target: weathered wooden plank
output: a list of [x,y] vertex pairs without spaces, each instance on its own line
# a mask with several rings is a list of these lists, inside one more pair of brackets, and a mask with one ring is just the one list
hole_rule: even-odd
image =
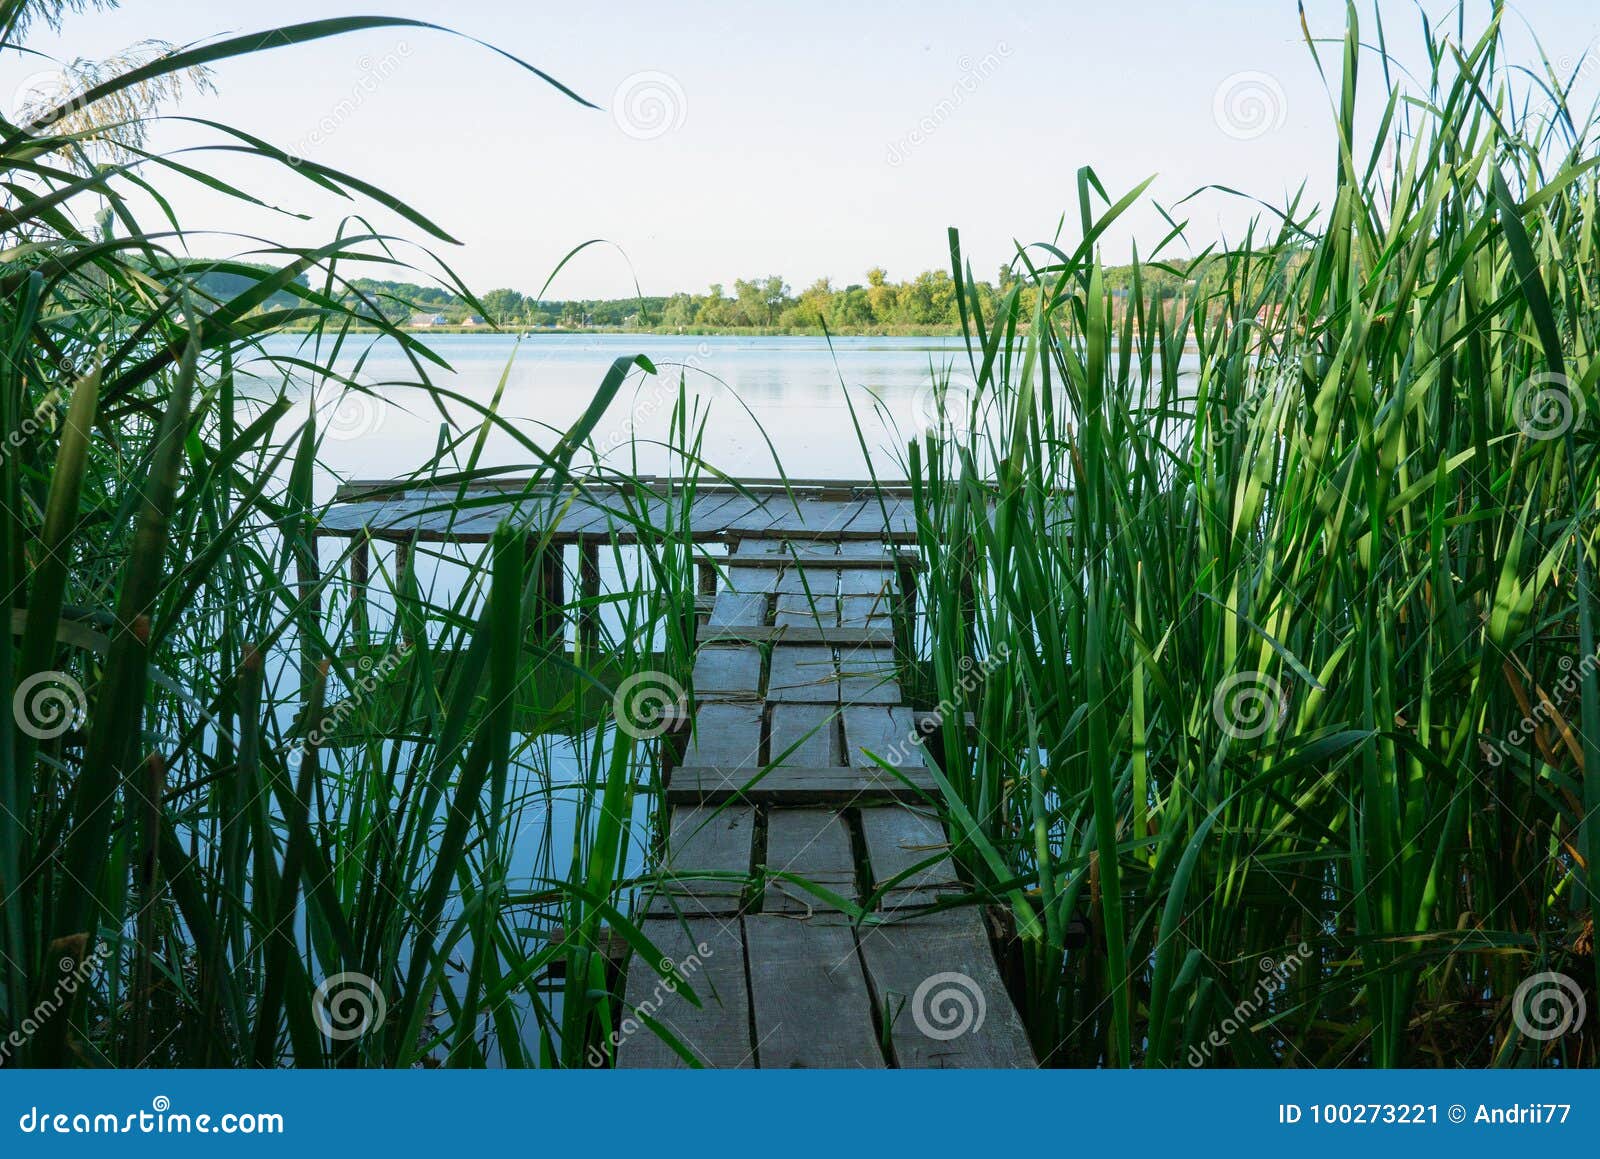
[[888,1028],[895,1062],[901,1068],[1009,1068],[1037,1066],[1021,1021],[1000,979],[979,909],[964,907],[861,929],[860,946],[879,1012]]
[[669,823],[666,869],[672,873],[708,872],[749,874],[752,869],[755,811],[752,807],[735,805],[718,808],[692,805],[673,808]]
[[850,926],[823,918],[801,920],[775,915],[751,915],[744,920],[757,1050],[762,1068],[883,1068],[885,1062],[874,1031],[871,1003]]
[[873,891],[888,888],[875,904],[886,909],[929,904],[946,894],[962,891],[943,826],[933,811],[904,806],[875,806],[861,809],[860,820],[868,860],[869,878]]
[[921,742],[913,710],[900,706],[846,706],[841,709],[847,764],[859,767],[875,767],[882,761],[896,767],[921,768],[924,764],[918,747]]
[[916,535],[915,511],[911,499],[903,497],[887,497],[881,507],[877,502],[866,503],[844,529],[847,534],[861,538],[871,537],[892,539],[898,541],[914,540]]
[[[718,628],[729,627],[754,627],[766,625],[767,611],[769,597],[764,593],[747,593],[724,589],[716,594],[711,612],[709,626]],[[731,638],[713,633],[706,640],[724,639]]]
[[[728,530],[732,533],[751,538],[781,538],[795,541],[845,538],[839,531],[851,525],[866,505],[866,500],[846,501],[801,497],[792,502],[785,496],[772,496],[759,508],[733,523]],[[862,533],[854,538],[869,538]]]
[[732,494],[726,506],[718,511],[715,519],[704,526],[706,530],[716,532],[719,537],[724,534],[726,529],[738,520],[749,514],[760,500],[741,494]]
[[894,571],[855,568],[841,571],[839,583],[840,595],[853,596],[872,596],[883,597],[897,588],[897,580]]
[[714,918],[646,919],[642,924],[646,937],[666,957],[672,960],[702,1004],[698,1009],[636,956],[629,965],[625,996],[626,1010],[618,1033],[617,1066],[631,1068],[688,1068],[688,1063],[634,1015],[641,1010],[667,1027],[707,1068],[746,1068],[756,1064],[750,1036],[750,1006],[741,926],[737,923]]
[[810,595],[796,594],[780,594],[776,597],[774,626],[831,628],[839,625],[839,602],[837,597],[831,594],[814,593]]
[[864,646],[842,650],[839,665],[839,694],[841,702],[847,704],[868,704],[899,705],[902,699],[892,648],[879,648]]
[[802,566],[826,565],[829,569],[852,569],[866,571],[877,575],[916,563],[918,557],[902,554],[876,554],[863,550],[863,544],[853,542],[841,553],[837,544],[826,545],[832,554],[813,554],[821,545],[796,545],[795,554],[789,554],[780,540],[753,540],[748,542],[770,544],[779,549],[769,554],[730,557],[711,553],[696,553],[695,563],[705,562],[727,567],[733,559],[740,568],[767,568],[786,569],[795,567],[797,554]]
[[[644,907],[644,914],[651,918],[718,918],[726,921],[737,917],[749,908],[753,891],[747,887],[734,892],[703,892],[681,888],[688,883],[677,883],[673,886],[662,886],[649,892]],[[710,885],[702,882],[693,884]]]
[[750,803],[788,805],[813,804],[852,804],[865,801],[892,801],[925,802],[934,799],[936,784],[926,769],[911,768],[898,770],[801,767],[780,767],[761,770],[745,767],[711,767],[684,765],[673,770],[665,793],[670,804],[704,803],[711,804],[734,800]]
[[893,642],[893,628],[882,626],[843,628],[754,624],[746,625],[717,624],[714,619],[700,635],[700,643],[731,642],[747,642],[754,643],[771,641],[792,644],[837,645],[851,647],[862,645],[890,646]]
[[725,570],[726,590],[749,594],[758,594],[769,595],[776,591],[782,572],[752,568],[730,566]]
[[833,706],[817,704],[777,704],[772,707],[769,728],[769,760],[791,766],[827,767],[840,765],[840,746],[838,738],[837,710]]
[[[652,918],[716,918],[724,921],[734,919],[751,907],[751,890],[747,888],[734,893],[706,893],[663,889],[648,892],[643,911],[646,916]],[[902,905],[884,908],[906,908]]]
[[684,763],[694,765],[718,765],[735,768],[748,764],[754,765],[759,758],[761,737],[762,707],[758,704],[739,702],[712,702],[700,706],[695,714],[693,735],[684,753]]
[[768,699],[777,702],[838,703],[839,687],[832,649],[824,646],[778,644],[773,648],[767,691]]
[[[456,488],[409,488],[392,481],[364,481],[341,486],[317,533],[348,536],[369,527],[380,537],[401,534],[428,540],[455,538],[473,542],[487,539],[497,524],[508,518],[539,534],[548,531],[556,542],[575,542],[581,535],[632,543],[637,535],[619,513],[629,511],[660,521],[668,512],[663,496],[671,494],[674,508],[682,505],[684,489],[661,480],[658,493],[641,505],[635,493],[602,483],[587,484],[581,494],[571,488],[528,490],[528,481],[506,479],[469,485],[467,506],[461,506]],[[692,535],[702,541],[732,536],[745,540],[767,537],[835,541],[915,543],[914,512],[902,486],[880,486],[864,481],[794,486],[800,496],[797,512],[782,482],[746,481],[740,484],[751,494],[741,494],[732,486],[698,484],[690,515]],[[475,530],[466,535],[451,533],[467,513]]]
[[760,647],[752,645],[707,645],[698,650],[692,676],[693,689],[697,702],[727,698],[759,698],[762,663]]
[[[849,832],[841,813],[832,809],[774,809],[769,813],[765,865],[768,874],[789,873],[852,901],[857,897],[855,863]],[[828,903],[798,884],[781,878],[769,878],[763,902],[764,911],[810,913]]]
[[890,634],[892,639],[894,606],[891,599],[883,596],[842,596],[839,601],[840,609],[839,623],[842,627],[856,629],[876,629]]
[[802,568],[791,567],[778,574],[775,591],[781,594],[808,595],[819,600],[837,596],[839,580],[837,571],[808,565]]

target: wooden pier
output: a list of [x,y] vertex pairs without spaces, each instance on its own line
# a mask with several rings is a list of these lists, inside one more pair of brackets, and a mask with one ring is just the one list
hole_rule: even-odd
[[[616,1064],[631,1067],[712,1067],[1016,1067],[1036,1065],[1023,1025],[1001,979],[982,906],[937,906],[967,893],[950,855],[937,784],[921,758],[919,720],[903,701],[895,661],[895,616],[904,610],[902,545],[916,540],[908,497],[892,487],[830,483],[801,487],[755,484],[697,491],[688,519],[693,539],[726,545],[726,555],[702,561],[703,617],[692,678],[692,726],[681,761],[666,773],[669,826],[658,884],[641,902],[641,927],[693,989],[699,1005],[637,959],[627,971],[624,1016],[638,1028],[621,1036]],[[429,523],[443,496],[349,491],[321,533],[407,540],[485,537],[526,497],[490,503],[446,528]],[[610,502],[561,503],[551,541],[581,545],[593,536],[619,537],[617,521],[599,517]],[[641,1012],[672,1035],[677,1048],[633,1017]]]

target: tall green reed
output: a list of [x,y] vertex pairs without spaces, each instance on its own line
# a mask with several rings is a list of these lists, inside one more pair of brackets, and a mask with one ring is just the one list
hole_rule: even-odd
[[[1056,1066],[1593,1064],[1594,1024],[1545,1038],[1518,985],[1547,971],[1594,995],[1593,900],[1600,877],[1600,781],[1584,772],[1600,739],[1593,615],[1597,238],[1594,124],[1568,106],[1572,78],[1506,59],[1500,4],[1481,35],[1424,30],[1428,69],[1411,92],[1368,61],[1353,6],[1335,68],[1333,201],[1316,211],[1293,199],[1239,241],[1181,261],[1165,256],[1186,234],[1181,219],[1150,260],[1136,257],[1127,299],[1106,293],[1098,241],[1145,189],[1114,199],[1088,169],[1079,182],[1081,243],[1019,249],[1020,283],[985,313],[952,237],[955,275],[966,283],[971,409],[911,445],[907,460],[930,577],[924,595],[933,695],[976,715],[975,740],[948,714],[943,747],[962,859],[975,879],[1018,913],[1028,1021],[1042,1058]],[[1141,271],[1154,265],[1205,287],[1192,301],[1168,301],[1144,288]],[[1357,95],[1373,72],[1384,102],[1374,135],[1358,138]],[[1004,656],[977,689],[959,680],[963,657]],[[1079,916],[1094,928],[1088,947],[1069,952],[1063,932]]]
[[[0,160],[10,189],[0,287],[3,584],[12,610],[1,644],[0,778],[0,1039],[27,1028],[8,1065],[575,1065],[609,1020],[601,921],[658,959],[624,911],[639,844],[631,805],[649,755],[610,718],[610,687],[641,666],[686,673],[685,625],[693,626],[693,570],[674,523],[680,507],[618,503],[611,553],[656,583],[581,597],[573,564],[559,606],[550,606],[546,504],[568,502],[586,486],[577,470],[596,426],[631,374],[656,372],[645,360],[618,359],[572,429],[537,440],[498,409],[448,390],[443,360],[353,290],[349,271],[396,264],[393,242],[354,218],[325,246],[275,249],[281,268],[186,256],[179,234],[141,228],[131,202],[168,181],[198,180],[247,204],[251,197],[146,146],[141,95],[167,92],[161,81],[250,54],[358,31],[433,27],[409,20],[330,19],[187,47],[106,71],[26,124],[0,124]],[[373,392],[359,372],[374,337],[402,353],[423,396],[449,416],[438,453],[404,480],[430,489],[452,522],[503,499],[471,485],[506,473],[527,476],[525,516],[501,524],[482,553],[452,562],[443,548],[319,541],[324,423],[304,400]],[[369,185],[221,125],[211,147],[288,165],[320,188],[394,212],[440,246],[453,239],[418,211]],[[0,50],[20,50],[28,18],[60,9],[0,0]],[[548,627],[585,612],[597,626],[584,647],[570,652]],[[481,453],[490,433],[510,437],[523,466],[486,466]],[[291,352],[262,340],[290,322],[310,328]],[[554,850],[557,812],[573,827],[571,862]],[[227,296],[207,291],[217,273],[233,275]],[[569,983],[558,995],[546,975],[561,964]],[[454,590],[439,577],[450,562],[463,574]],[[685,474],[697,470],[685,422]],[[573,100],[559,81],[511,58]]]

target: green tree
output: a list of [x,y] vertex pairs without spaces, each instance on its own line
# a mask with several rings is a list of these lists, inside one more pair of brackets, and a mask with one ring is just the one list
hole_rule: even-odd
[[487,313],[489,320],[501,325],[512,324],[524,320],[526,303],[523,295],[518,291],[507,288],[496,288],[480,296],[480,300]]

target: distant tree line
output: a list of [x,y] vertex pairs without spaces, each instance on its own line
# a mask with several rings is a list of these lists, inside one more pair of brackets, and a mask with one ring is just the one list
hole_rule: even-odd
[[[946,270],[925,271],[905,281],[891,281],[882,266],[867,270],[865,282],[837,286],[831,278],[821,278],[796,294],[782,275],[734,279],[731,288],[717,282],[707,292],[606,299],[540,300],[510,288],[495,288],[476,296],[478,301],[441,286],[361,278],[349,282],[349,294],[361,294],[397,323],[426,320],[431,325],[489,324],[503,328],[556,328],[574,330],[622,330],[796,332],[870,333],[955,332],[961,327],[954,280]],[[1203,270],[1142,266],[1138,272],[1145,296],[1164,301],[1205,292],[1221,270],[1218,262]],[[1017,283],[1018,276],[1010,266],[1001,268],[994,280],[975,283],[979,300],[986,313]],[[1102,276],[1108,293],[1125,298],[1133,284],[1133,266],[1108,267]],[[1029,315],[1037,288],[1031,282],[1020,287],[1025,316]]]

